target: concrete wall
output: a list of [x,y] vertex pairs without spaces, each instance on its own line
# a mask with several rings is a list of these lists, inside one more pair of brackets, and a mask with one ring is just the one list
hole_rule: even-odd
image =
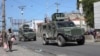
[[43,20],[31,20],[33,21],[26,23],[29,24],[31,29],[35,30],[37,33],[38,29],[38,25],[39,23],[43,23],[45,21]]
[[94,5],[94,23],[95,29],[100,29],[100,2],[95,2]]

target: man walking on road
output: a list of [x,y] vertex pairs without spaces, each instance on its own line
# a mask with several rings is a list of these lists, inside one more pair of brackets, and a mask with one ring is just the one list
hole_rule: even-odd
[[9,51],[12,52],[12,41],[11,40],[13,36],[12,30],[10,29],[9,28],[7,33],[8,43]]

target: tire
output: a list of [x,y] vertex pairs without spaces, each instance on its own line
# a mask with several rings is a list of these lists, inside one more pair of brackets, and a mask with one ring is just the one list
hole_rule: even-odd
[[65,40],[63,36],[62,35],[58,35],[57,42],[58,46],[62,47],[63,45],[64,47],[65,41]]
[[21,35],[17,36],[19,37],[19,41],[21,41]]
[[21,41],[25,42],[27,40],[25,38],[21,38]]
[[21,38],[19,38],[19,41],[21,41]]
[[31,39],[28,39],[28,41],[31,41]]
[[46,36],[43,36],[43,45],[48,45],[49,43],[49,42],[46,38]]
[[36,41],[36,36],[32,39],[35,41]]
[[80,45],[84,45],[85,41],[85,37],[82,37],[82,39],[77,41],[77,44]]
[[19,41],[22,41],[23,36],[19,35]]

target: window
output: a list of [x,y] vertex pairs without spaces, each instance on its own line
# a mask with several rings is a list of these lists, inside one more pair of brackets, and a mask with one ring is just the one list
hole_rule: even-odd
[[72,27],[76,25],[72,22],[68,22],[64,21],[66,22],[58,22],[57,25],[59,27]]
[[33,32],[33,30],[31,29],[25,29],[24,32]]
[[48,25],[48,29],[51,30],[51,25]]
[[43,25],[43,29],[46,29],[46,25]]

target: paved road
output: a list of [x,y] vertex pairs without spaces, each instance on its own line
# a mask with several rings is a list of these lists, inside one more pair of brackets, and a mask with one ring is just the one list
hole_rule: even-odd
[[62,47],[58,47],[56,43],[54,44],[46,45],[42,45],[42,41],[40,38],[36,41],[22,42],[21,42],[18,44],[24,47],[29,48],[31,50],[33,50],[39,53],[48,55],[57,56],[100,56],[100,43],[87,43],[84,45],[78,45],[75,43],[67,43],[66,46]]
[[8,49],[4,50],[3,47],[0,47],[0,56],[44,56],[44,55],[34,52],[26,48],[20,47],[22,46],[14,45],[13,44],[12,52],[9,52]]

